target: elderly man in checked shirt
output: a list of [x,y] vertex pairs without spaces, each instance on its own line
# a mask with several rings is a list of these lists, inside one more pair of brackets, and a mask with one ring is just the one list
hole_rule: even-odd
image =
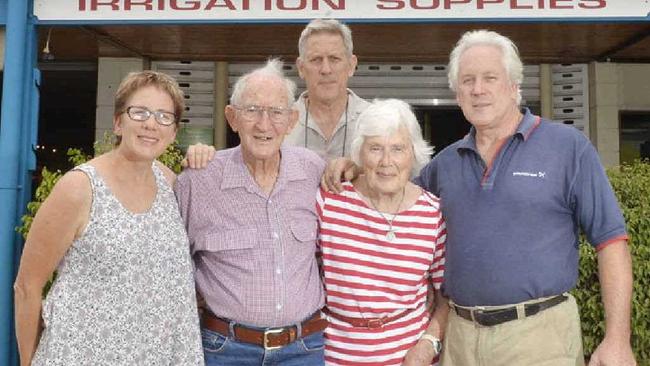
[[176,192],[190,241],[192,255],[195,263],[197,288],[207,304],[201,323],[206,365],[323,365],[323,330],[327,324],[320,311],[324,303],[323,289],[315,256],[317,233],[316,193],[325,162],[314,153],[304,148],[284,146],[281,142],[297,121],[297,113],[293,108],[295,85],[282,75],[282,63],[271,59],[266,65],[241,77],[234,86],[231,102],[225,109],[226,118],[233,130],[239,134],[241,144],[235,148],[219,151],[206,168],[199,170],[189,169],[178,177]]

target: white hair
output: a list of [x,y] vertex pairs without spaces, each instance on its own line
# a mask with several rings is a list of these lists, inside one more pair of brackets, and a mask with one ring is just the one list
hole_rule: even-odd
[[351,159],[359,166],[361,166],[360,151],[366,137],[379,136],[388,136],[397,132],[401,126],[408,131],[413,150],[414,162],[410,177],[413,177],[428,163],[433,152],[433,148],[423,138],[420,126],[416,117],[407,103],[401,100],[395,99],[391,99],[381,100],[375,99],[359,116],[357,120],[357,126],[354,132],[351,147]]
[[322,33],[338,34],[342,38],[347,57],[352,57],[353,53],[353,44],[351,32],[348,26],[335,19],[314,19],[305,27],[300,36],[298,43],[299,57],[304,60],[306,49],[306,44],[309,37],[315,34]]
[[460,58],[465,51],[473,46],[482,45],[493,46],[499,49],[502,54],[502,61],[505,69],[511,82],[516,84],[517,88],[517,105],[519,105],[522,99],[520,86],[523,80],[523,64],[520,58],[517,46],[508,38],[500,34],[493,31],[483,30],[475,30],[464,33],[450,54],[450,59],[448,67],[448,78],[449,86],[453,92],[457,92],[459,73],[459,66]]
[[254,76],[261,76],[276,77],[284,83],[287,94],[287,107],[291,108],[295,100],[296,85],[292,80],[286,77],[283,71],[283,62],[279,59],[273,58],[268,60],[264,66],[255,69],[239,77],[233,87],[233,91],[229,102],[234,105],[240,105],[243,101],[241,100],[243,94],[246,89],[249,79]]

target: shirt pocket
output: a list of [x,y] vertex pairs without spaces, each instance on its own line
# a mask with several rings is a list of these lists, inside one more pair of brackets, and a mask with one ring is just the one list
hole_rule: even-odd
[[291,227],[292,239],[299,244],[306,244],[315,243],[318,233],[318,224],[316,218],[306,218],[293,218],[291,221]]
[[257,229],[253,228],[241,228],[243,229],[223,230],[209,232],[201,239],[197,246],[196,250],[218,253],[246,251],[253,250],[261,246]]

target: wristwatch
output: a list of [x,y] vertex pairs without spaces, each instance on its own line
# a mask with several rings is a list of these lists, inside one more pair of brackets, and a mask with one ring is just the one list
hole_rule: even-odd
[[441,354],[440,353],[442,349],[442,343],[440,339],[432,335],[425,333],[420,337],[420,340],[425,340],[431,344],[434,350],[435,354],[436,355]]

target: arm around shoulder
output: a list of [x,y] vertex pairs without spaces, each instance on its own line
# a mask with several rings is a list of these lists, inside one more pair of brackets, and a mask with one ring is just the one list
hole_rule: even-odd
[[601,285],[601,293],[605,310],[605,337],[593,353],[588,366],[615,365],[632,366],[636,364],[630,343],[630,322],[632,287],[632,267],[629,249],[625,240],[621,239],[604,246],[598,252],[598,262],[599,278]]
[[40,208],[30,228],[22,255],[19,269],[14,287],[15,293],[15,306],[16,330],[21,361],[21,365],[29,365],[37,346],[40,329],[41,297],[43,288],[64,255],[75,239],[79,237],[87,224],[92,200],[92,193],[89,180],[83,172],[74,171],[66,174],[61,178]]

